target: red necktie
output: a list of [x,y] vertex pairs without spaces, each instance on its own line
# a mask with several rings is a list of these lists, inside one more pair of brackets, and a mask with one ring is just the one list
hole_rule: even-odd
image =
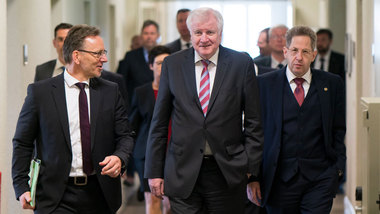
[[204,67],[203,68],[201,75],[200,83],[199,96],[199,100],[201,104],[204,116],[206,116],[207,111],[210,97],[210,86],[209,77],[208,66],[210,62],[205,60],[201,60],[202,63]]
[[295,78],[294,81],[296,84],[297,85],[295,90],[294,93],[296,99],[299,105],[300,106],[301,106],[304,100],[304,89],[302,85],[304,81],[304,79],[302,78]]
[[93,171],[92,161],[91,156],[91,136],[88,109],[88,105],[87,98],[85,90],[85,83],[76,83],[75,85],[80,89],[79,98],[79,104],[80,126],[81,140],[82,148],[83,170],[84,174],[90,175]]

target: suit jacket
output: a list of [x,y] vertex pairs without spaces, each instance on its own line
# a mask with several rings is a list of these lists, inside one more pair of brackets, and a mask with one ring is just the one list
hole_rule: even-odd
[[[69,177],[72,159],[71,144],[65,95],[64,74],[28,85],[28,94],[26,98],[19,117],[13,141],[12,173],[14,189],[17,197],[29,190],[28,181],[29,166],[34,148],[34,141],[36,141],[37,156],[41,161],[41,165],[36,194],[36,213],[51,213],[59,203],[64,193]],[[129,127],[126,110],[116,84],[100,78],[92,78],[90,84],[91,152],[94,169],[105,198],[111,210],[116,212],[121,204],[121,197],[120,178],[113,178],[99,174],[102,168],[97,164],[109,155],[116,155],[126,164],[133,147],[133,141]]]
[[[287,102],[283,99],[284,79],[286,76],[286,67],[257,77],[259,84],[264,135],[265,140],[262,169],[262,180],[261,184],[263,197],[263,204],[264,206],[269,196],[278,164],[278,160],[282,141],[282,128],[283,121],[282,110],[283,102]],[[345,93],[342,80],[338,76],[319,70],[311,69],[312,75],[312,81],[316,85],[322,116],[323,141],[328,159],[331,161],[331,165],[336,168],[337,172],[344,169],[346,157],[344,139],[346,127],[345,122]]]
[[35,82],[45,79],[50,78],[53,76],[54,69],[56,65],[56,63],[58,59],[53,59],[55,60],[52,60],[37,66],[36,69],[36,71],[34,81]]
[[[329,67],[328,72],[333,73],[339,75],[344,81],[345,79],[345,57],[344,55],[334,51],[331,51],[331,53],[329,61]],[[314,60],[311,65],[311,67],[314,67]]]
[[173,53],[174,53],[181,50],[181,44],[180,37],[179,39],[175,40],[174,41],[167,44],[165,46],[169,48],[172,54]]
[[154,106],[156,101],[154,93],[151,82],[150,82],[136,88],[132,103],[130,118],[131,124],[132,129],[136,132],[137,137],[136,137],[134,150],[133,155],[134,158],[145,159],[146,148],[149,131],[153,114]]
[[149,67],[148,63],[146,62],[144,57],[143,48],[141,48],[127,52],[124,59],[119,62],[119,66],[116,72],[123,76],[127,86],[128,99],[128,103],[131,103],[132,98],[133,94],[135,88],[144,84],[145,83],[153,81],[153,71]]
[[[260,110],[257,84],[251,58],[245,54],[228,49],[220,46],[216,74],[206,116],[204,117],[197,93],[195,76],[194,49],[190,48],[165,58],[162,67],[159,90],[148,139],[145,167],[145,178],[164,178],[165,194],[169,196],[185,198],[190,195],[197,179],[204,155],[205,143],[207,141],[218,164],[229,186],[233,187],[246,181],[246,173],[252,173],[254,177],[258,175],[261,161],[263,136],[260,121]],[[172,133],[167,152],[168,124],[171,117],[172,124]],[[244,111],[244,131],[242,117]]]
[[124,79],[122,75],[112,72],[104,70],[102,70],[101,77],[102,78],[107,80],[118,84],[119,88],[119,90],[122,96],[127,110],[129,107],[128,98],[127,87],[126,87]]
[[256,64],[258,71],[258,75],[263,75],[261,74],[267,73],[278,69],[274,68],[272,68],[271,65],[271,56],[261,56],[263,57],[256,58],[252,61]]

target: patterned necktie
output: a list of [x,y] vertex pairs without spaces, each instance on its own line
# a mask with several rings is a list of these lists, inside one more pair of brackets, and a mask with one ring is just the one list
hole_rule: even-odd
[[320,58],[320,62],[321,66],[320,65],[320,70],[324,70],[324,63],[325,59],[324,58]]
[[304,100],[304,89],[302,85],[304,81],[304,79],[302,78],[295,78],[294,81],[296,84],[297,85],[295,90],[294,93],[296,99],[299,105],[300,106],[301,106]]
[[200,83],[199,96],[199,100],[201,104],[202,110],[205,117],[207,112],[210,96],[210,85],[208,67],[210,61],[205,60],[201,60],[202,63],[204,67],[203,68],[201,75]]
[[80,126],[81,140],[82,148],[83,170],[84,174],[90,175],[93,171],[94,170],[92,165],[91,152],[91,142],[90,127],[89,118],[88,107],[87,96],[85,90],[85,83],[76,83],[75,85],[80,89],[79,98],[79,106]]

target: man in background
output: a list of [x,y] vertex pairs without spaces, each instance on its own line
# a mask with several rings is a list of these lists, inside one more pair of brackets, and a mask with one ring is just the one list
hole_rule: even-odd
[[269,28],[264,28],[260,33],[257,42],[257,46],[259,47],[260,55],[253,59],[256,60],[262,57],[266,56],[270,56],[271,54],[271,49],[269,45]]
[[187,9],[181,9],[177,11],[176,19],[176,23],[177,29],[180,35],[180,38],[166,45],[171,51],[171,53],[186,49],[190,47],[191,47],[190,34],[190,33],[187,27],[186,22],[188,16],[191,10]]
[[271,51],[271,52],[270,56],[265,56],[253,61],[258,66],[258,73],[259,75],[273,70],[280,69],[286,65],[287,61],[284,56],[283,52],[283,48],[284,48],[286,44],[285,35],[288,29],[289,28],[284,25],[278,25],[271,28],[270,27],[269,34],[269,44]]
[[344,55],[339,53],[332,50],[331,51],[331,47],[333,40],[333,34],[331,30],[327,29],[321,29],[317,31],[317,49],[318,53],[315,60],[312,64],[313,68],[322,70],[330,72],[339,75],[344,81],[345,79],[345,57]]
[[64,63],[62,48],[66,37],[68,33],[72,26],[71,24],[65,23],[61,23],[55,27],[54,32],[53,46],[55,47],[58,56],[57,59],[51,60],[42,64],[37,66],[35,75],[34,82],[52,77],[62,73],[64,70],[65,61]]
[[157,41],[160,35],[159,32],[159,25],[155,21],[151,20],[146,20],[143,24],[141,31],[142,47],[134,50],[128,51],[125,56],[124,59],[119,62],[119,66],[117,70],[117,73],[122,75],[126,84],[127,88],[128,98],[128,104],[130,104],[133,96],[134,89],[139,86],[145,83],[153,81],[153,71],[149,68],[148,59],[148,55],[150,50],[157,45]]

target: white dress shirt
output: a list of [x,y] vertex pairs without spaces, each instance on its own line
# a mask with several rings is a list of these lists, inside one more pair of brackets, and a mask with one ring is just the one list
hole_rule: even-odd
[[[71,177],[78,176],[84,176],[83,170],[82,151],[81,141],[79,108],[79,97],[80,89],[74,84],[80,82],[69,74],[66,69],[64,73],[65,91],[66,100],[67,106],[67,110],[69,126],[71,147],[72,147],[72,160],[70,174]],[[89,86],[89,80],[81,82],[86,84],[85,91],[87,96],[88,108],[89,111],[90,112],[90,102],[89,89],[88,84]],[[89,113],[89,121],[90,119],[90,113]]]
[[[310,85],[312,77],[310,67],[309,70],[301,77],[305,80],[302,85],[304,89],[304,98],[305,98],[307,94],[310,87]],[[287,67],[286,72],[287,79],[290,85],[292,92],[294,93],[295,90],[297,85],[296,84],[294,81],[295,78],[298,78],[290,71],[289,67]]]
[[[330,49],[323,58],[324,60],[324,67],[323,65],[324,71],[328,71],[329,67],[329,63],[331,54],[331,49]],[[314,62],[314,68],[316,69],[320,69],[321,67],[321,63],[320,59],[322,58],[318,53],[317,55]]]

